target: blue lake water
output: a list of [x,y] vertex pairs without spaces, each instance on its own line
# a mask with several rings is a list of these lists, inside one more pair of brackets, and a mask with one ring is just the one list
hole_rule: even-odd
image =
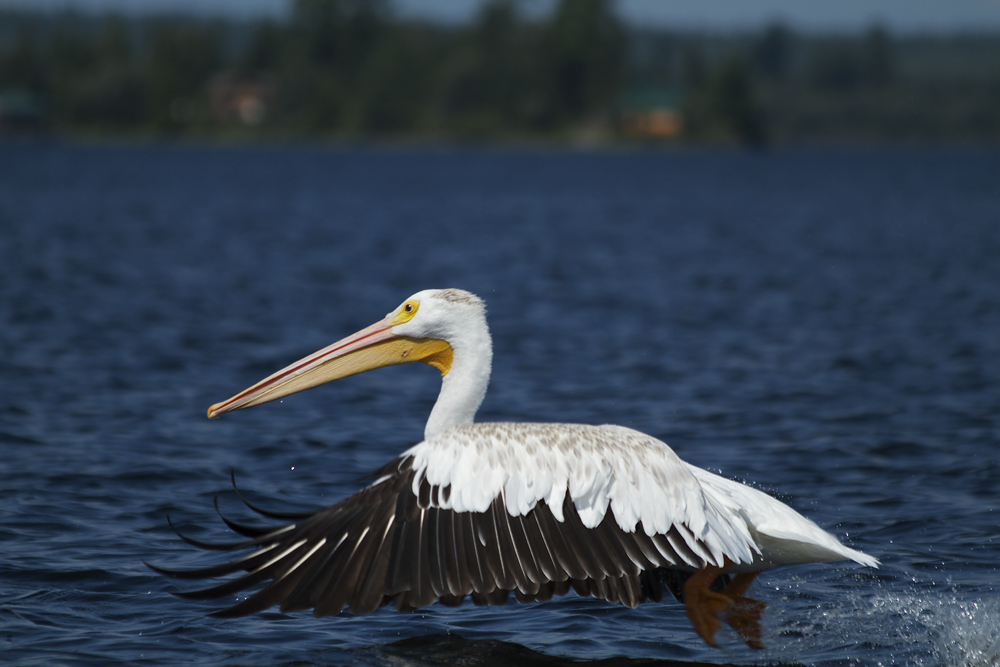
[[[645,658],[730,664],[990,665],[1000,659],[1000,152],[957,150],[585,153],[532,151],[149,147],[0,146],[0,661],[23,665],[556,664],[547,655],[622,664]],[[720,632],[721,650],[703,645],[674,601],[631,609],[573,596],[542,604],[429,609],[321,619],[271,612],[232,621],[205,617],[220,606],[174,598],[177,583],[153,574],[141,561],[184,568],[209,562],[170,531],[167,516],[194,538],[230,540],[212,507],[213,495],[228,515],[248,516],[230,489],[231,470],[249,497],[272,509],[298,510],[330,504],[359,488],[359,478],[419,440],[439,383],[436,372],[419,364],[381,370],[209,422],[204,410],[284,365],[374,321],[419,288],[467,288],[486,299],[495,340],[494,377],[480,419],[624,424],[668,441],[684,459],[767,490],[884,564],[878,571],[844,563],[781,569],[762,574],[754,594],[766,603],[764,652],[750,651],[729,631]]]

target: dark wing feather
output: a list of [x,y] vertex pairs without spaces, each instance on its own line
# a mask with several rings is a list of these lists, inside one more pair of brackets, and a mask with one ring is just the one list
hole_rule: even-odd
[[[229,529],[238,534],[252,539],[260,537],[273,531],[273,528],[251,526],[237,523],[229,519],[221,513],[218,500],[218,494],[213,499],[213,503],[215,511]],[[256,509],[251,506],[248,505],[252,509]],[[243,500],[242,495],[239,499]]]
[[518,601],[541,601],[573,591],[633,607],[646,600],[661,600],[665,590],[679,596],[689,571],[704,563],[706,550],[684,526],[674,526],[665,534],[646,535],[640,523],[632,533],[623,530],[609,511],[596,528],[586,528],[567,493],[562,508],[563,521],[558,520],[543,500],[524,516],[508,515],[502,492],[485,513],[458,512],[438,506],[450,497],[452,488],[431,486],[423,478],[413,494],[415,474],[410,457],[400,457],[370,476],[377,479],[371,486],[333,506],[308,515],[263,511],[240,497],[254,511],[273,518],[297,518],[297,524],[276,528],[245,526],[222,517],[226,525],[249,540],[217,545],[181,536],[187,542],[199,548],[232,551],[254,548],[250,554],[226,563],[190,570],[173,570],[151,565],[156,572],[176,578],[201,579],[239,575],[207,589],[177,593],[190,599],[215,599],[249,591],[247,598],[212,615],[222,617],[245,616],[277,605],[285,612],[313,609],[315,616],[335,615],[347,608],[354,614],[366,614],[389,602],[400,610],[413,610],[439,601],[446,605],[460,605],[468,594],[476,605],[501,605],[512,591]]
[[482,554],[487,569],[493,580],[493,589],[512,590],[515,586],[511,570],[505,570],[501,553],[501,545],[492,508],[488,511],[480,513],[473,513],[472,517],[475,528],[475,535],[477,551]]
[[281,520],[291,520],[295,521],[311,517],[316,512],[278,512],[262,509],[249,502],[242,494],[236,485],[235,472],[231,470],[231,482],[233,489],[241,501],[249,508],[260,515]]
[[243,541],[228,543],[215,543],[205,542],[185,535],[175,528],[168,514],[167,518],[169,526],[182,540],[191,545],[202,549],[209,550],[228,551],[245,548],[252,544],[252,541]]

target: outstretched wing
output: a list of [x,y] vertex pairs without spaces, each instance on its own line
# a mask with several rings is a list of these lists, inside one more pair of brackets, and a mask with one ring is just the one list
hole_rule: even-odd
[[503,489],[483,512],[450,509],[451,486],[433,486],[423,477],[416,478],[413,455],[400,457],[375,474],[377,482],[333,506],[307,516],[266,514],[298,521],[272,530],[241,525],[226,519],[227,525],[247,540],[219,545],[183,538],[197,547],[231,551],[250,550],[246,555],[223,564],[191,570],[176,570],[150,565],[158,573],[181,579],[202,579],[239,575],[210,588],[177,593],[188,599],[217,599],[256,588],[245,600],[211,615],[219,617],[246,616],[277,605],[284,612],[313,609],[316,617],[340,613],[345,607],[355,614],[364,614],[390,603],[400,610],[418,609],[438,600],[447,605],[459,605],[467,595],[477,604],[503,604],[512,591],[519,601],[543,600],[572,591],[634,606],[646,600],[661,600],[664,589],[676,593],[688,573],[712,561],[708,548],[681,523],[662,533],[647,534],[640,522],[632,532],[623,529],[610,510],[594,528],[585,526],[569,494],[564,495],[559,520],[543,499],[521,516],[509,513]]

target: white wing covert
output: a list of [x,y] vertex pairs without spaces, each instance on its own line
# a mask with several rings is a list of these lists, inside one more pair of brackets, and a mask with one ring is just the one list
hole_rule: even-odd
[[722,567],[724,559],[737,564],[749,564],[759,559],[759,551],[742,515],[703,492],[701,483],[665,443],[639,432],[619,426],[592,426],[571,424],[481,423],[454,427],[413,447],[404,456],[413,456],[413,493],[417,494],[422,483],[450,490],[438,506],[459,512],[483,512],[501,495],[510,516],[525,516],[543,500],[558,522],[564,522],[562,508],[567,494],[586,529],[599,527],[609,509],[621,531],[678,537],[698,558],[683,558],[676,564],[700,568],[707,563]]

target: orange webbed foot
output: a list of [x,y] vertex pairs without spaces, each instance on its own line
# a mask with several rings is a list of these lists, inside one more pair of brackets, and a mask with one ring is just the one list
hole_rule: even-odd
[[732,605],[733,600],[725,594],[711,591],[709,587],[722,571],[719,567],[709,565],[690,576],[684,584],[684,601],[687,615],[693,627],[700,637],[710,646],[717,646],[714,636],[721,624],[717,614]]
[[725,620],[746,642],[751,648],[762,649],[762,632],[760,622],[765,604],[742,595],[759,573],[743,573],[736,575],[721,593],[710,590],[710,586],[723,572],[723,568],[710,565],[690,575],[684,586],[684,598],[687,615],[697,633],[710,646],[717,646],[714,636],[721,625],[719,613],[725,611]]
[[726,623],[743,637],[749,647],[756,649],[763,649],[761,623],[762,613],[766,606],[763,602],[742,595],[760,572],[752,573],[739,573],[722,592],[733,600],[733,604],[728,610],[726,616]]

